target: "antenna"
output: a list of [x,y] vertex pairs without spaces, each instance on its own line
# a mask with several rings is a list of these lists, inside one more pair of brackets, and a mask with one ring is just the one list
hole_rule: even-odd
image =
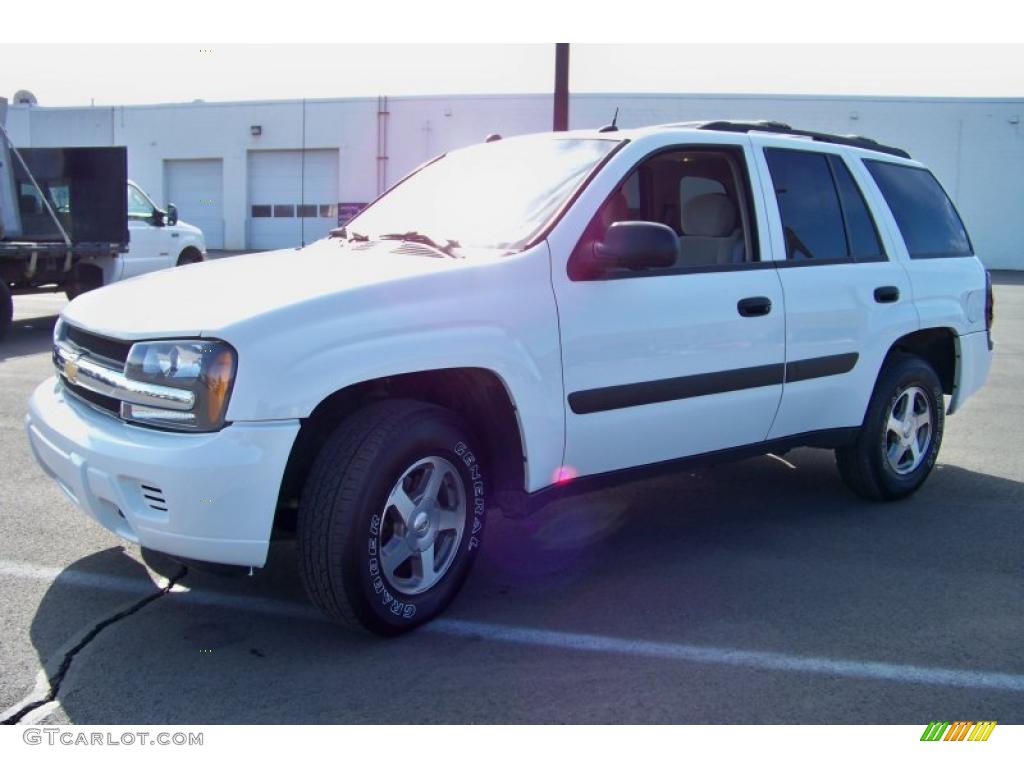
[[600,133],[610,132],[614,132],[618,131],[617,124],[617,119],[619,111],[619,107],[616,107],[612,123],[608,125],[602,127],[597,131]]

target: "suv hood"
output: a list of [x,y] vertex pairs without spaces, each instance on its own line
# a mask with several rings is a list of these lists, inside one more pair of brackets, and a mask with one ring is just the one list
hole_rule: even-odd
[[384,283],[402,282],[431,274],[468,268],[470,260],[395,253],[401,242],[374,243],[364,250],[353,250],[337,240],[323,240],[301,250],[292,249],[244,255],[163,270],[113,284],[85,294],[72,301],[61,314],[66,321],[99,334],[128,339],[212,335],[257,316],[295,305]]

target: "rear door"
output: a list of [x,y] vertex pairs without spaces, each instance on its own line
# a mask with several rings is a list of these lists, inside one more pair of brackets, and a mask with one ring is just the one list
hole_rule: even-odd
[[773,438],[860,425],[881,364],[893,340],[916,329],[918,320],[906,271],[879,227],[862,191],[865,171],[854,153],[842,147],[809,142],[807,149],[793,147],[793,142],[754,135],[764,195],[771,213],[770,235],[775,251],[786,258],[777,262],[786,302],[786,380],[779,411],[768,438]]
[[[567,396],[565,473],[587,475],[704,453],[765,440],[780,401],[784,357],[784,313],[780,281],[773,264],[763,214],[755,207],[749,179],[751,147],[744,136],[727,145],[697,140],[648,152],[633,144],[617,154],[576,205],[590,210],[572,212],[588,221],[583,231],[560,225],[551,235],[554,285],[559,314],[565,391]],[[626,220],[653,221],[671,226],[681,241],[677,265],[662,269],[596,271],[588,267],[587,256],[612,222]]]

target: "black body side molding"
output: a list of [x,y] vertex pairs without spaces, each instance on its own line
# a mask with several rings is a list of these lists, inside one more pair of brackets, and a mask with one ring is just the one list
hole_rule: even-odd
[[776,385],[847,373],[853,369],[859,357],[857,353],[847,353],[816,358],[651,381],[611,386],[571,393],[567,398],[572,412],[580,415],[766,386]]

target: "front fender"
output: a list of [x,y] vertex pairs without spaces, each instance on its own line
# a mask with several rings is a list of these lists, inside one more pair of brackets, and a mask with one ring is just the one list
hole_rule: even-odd
[[455,368],[489,369],[504,383],[518,416],[527,456],[528,491],[548,485],[563,456],[564,416],[557,319],[545,245],[529,253],[477,269],[455,270],[430,280],[374,286],[361,294],[329,297],[285,313],[270,313],[243,327],[227,330],[221,335],[239,349],[239,366],[227,416],[231,421],[270,420],[305,418],[328,396],[349,386],[394,375]]

